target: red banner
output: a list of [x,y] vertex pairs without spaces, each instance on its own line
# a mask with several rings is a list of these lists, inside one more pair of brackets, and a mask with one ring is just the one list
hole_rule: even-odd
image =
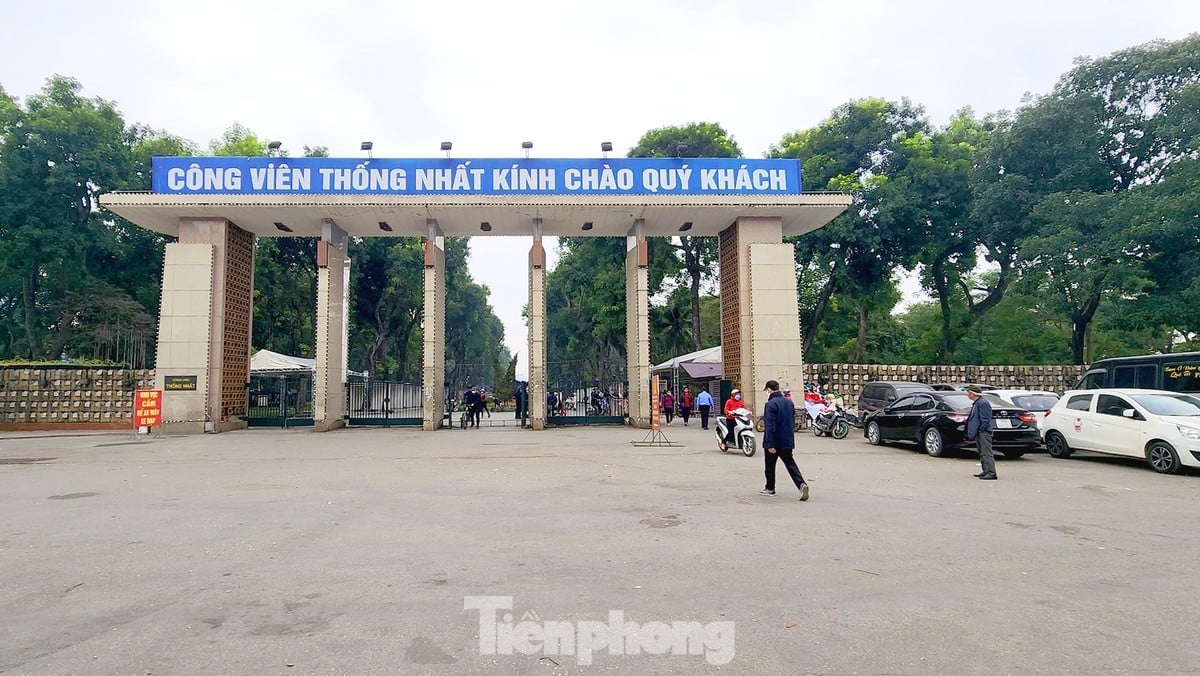
[[653,375],[651,382],[651,397],[652,401],[651,424],[651,429],[656,432],[660,430],[660,421],[661,405],[659,393],[660,389],[659,379],[659,375]]
[[136,390],[134,402],[134,419],[135,427],[150,427],[161,426],[162,416],[162,390]]

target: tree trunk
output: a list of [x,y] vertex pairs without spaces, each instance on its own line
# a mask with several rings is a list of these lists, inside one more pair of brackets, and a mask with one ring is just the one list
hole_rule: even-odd
[[932,275],[941,311],[943,344],[941,348],[940,363],[945,364],[949,362],[956,349],[957,343],[957,336],[952,323],[948,283],[945,273],[945,257],[941,256],[933,266]]
[[854,354],[851,359],[851,363],[860,364],[864,363],[866,359],[865,355],[866,349],[867,331],[869,315],[868,309],[864,306],[860,304],[859,309],[859,314],[858,329]]
[[27,348],[27,357],[32,360],[40,357],[41,347],[41,341],[34,328],[33,313],[36,280],[30,276],[24,276],[22,280],[22,297]]
[[1101,297],[1101,291],[1095,291],[1089,297],[1083,307],[1075,309],[1072,313],[1072,335],[1071,342],[1073,363],[1077,365],[1085,365],[1084,361],[1088,330],[1099,305]]
[[836,264],[831,272],[817,299],[811,320],[808,325],[802,327],[802,351],[807,353],[815,337],[816,329],[827,309],[829,301],[834,291],[837,268]]

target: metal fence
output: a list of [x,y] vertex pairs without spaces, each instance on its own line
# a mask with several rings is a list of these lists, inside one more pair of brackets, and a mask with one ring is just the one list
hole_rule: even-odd
[[298,374],[281,373],[277,374],[255,374],[250,378],[246,419],[249,426],[268,427],[282,427],[311,426],[313,422],[313,374],[307,372]]
[[423,418],[423,388],[416,384],[374,380],[347,383],[347,403],[348,425],[421,425]]

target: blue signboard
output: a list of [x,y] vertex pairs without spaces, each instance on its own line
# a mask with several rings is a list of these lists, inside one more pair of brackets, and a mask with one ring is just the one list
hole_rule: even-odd
[[153,192],[163,194],[255,194],[434,195],[746,195],[797,194],[802,191],[799,160],[679,158],[562,159],[391,159],[232,157],[154,157],[153,162]]

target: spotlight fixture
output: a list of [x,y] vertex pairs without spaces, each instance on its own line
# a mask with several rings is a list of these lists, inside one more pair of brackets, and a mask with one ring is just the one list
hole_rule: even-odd
[[268,148],[271,150],[279,150],[282,145],[282,141],[270,141],[268,144]]
[[446,157],[449,158],[452,147],[452,142],[448,141],[443,141],[440,145],[440,149],[446,153]]
[[693,222],[689,221],[683,223],[679,228],[679,232],[685,232],[690,230],[693,226]]
[[288,232],[290,233],[294,231],[282,222],[274,222],[275,227],[279,230],[284,232]]
[[528,159],[530,155],[530,152],[533,147],[533,143],[530,141],[523,141],[521,144],[522,149],[524,149],[525,153],[525,157]]
[[677,157],[682,158],[688,151],[689,147],[687,143],[677,143],[676,146]]
[[361,144],[360,149],[368,153],[368,157],[373,158],[373,152],[372,154],[373,146],[373,141],[363,141]]
[[582,226],[582,230],[585,231],[589,231],[593,229],[593,222],[589,221],[585,222]]
[[385,221],[378,221],[378,227],[383,231],[388,232],[392,232],[393,228]]
[[480,226],[480,230],[484,232],[489,232],[493,229],[490,223],[485,221],[486,222],[481,222]]
[[608,157],[608,152],[611,152],[613,148],[613,144],[609,141],[605,141],[601,143],[601,148],[604,159]]

